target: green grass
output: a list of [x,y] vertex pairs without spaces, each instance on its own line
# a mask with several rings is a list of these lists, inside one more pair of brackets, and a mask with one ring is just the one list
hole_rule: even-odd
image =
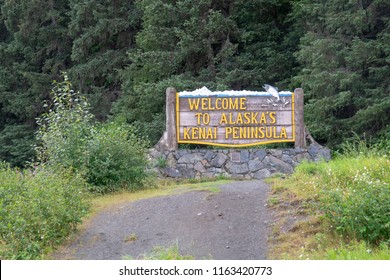
[[[278,178],[271,179],[273,186],[273,192],[268,201],[270,206],[278,212],[278,221],[275,225],[271,239],[271,247],[270,258],[279,259],[389,259],[390,229],[390,161],[388,155],[377,151],[371,152],[367,149],[360,152],[350,153],[338,157],[329,162],[313,163],[303,163],[297,167],[295,173],[285,180]],[[295,216],[300,217],[295,225],[290,226]],[[290,207],[285,208],[286,202]]]
[[[139,256],[138,259],[147,260],[195,260],[194,256],[188,255],[184,255],[180,252],[179,247],[177,243],[176,243],[168,247],[166,247],[156,246],[151,252],[144,255]],[[131,256],[124,256],[123,259],[128,260],[132,260],[135,259]]]

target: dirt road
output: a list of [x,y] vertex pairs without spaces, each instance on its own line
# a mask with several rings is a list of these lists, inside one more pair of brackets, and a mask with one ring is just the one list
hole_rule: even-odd
[[252,259],[265,259],[267,252],[267,240],[268,230],[267,225],[270,218],[270,213],[266,206],[266,199],[269,189],[268,185],[261,181],[238,181],[220,186],[220,192],[194,191],[176,195],[157,197],[119,205],[109,210],[103,211],[95,216],[73,244],[57,252],[53,256],[57,259],[87,259],[91,260],[108,259],[123,259],[126,255],[136,259],[151,251],[157,246],[167,247],[177,243],[181,253],[193,256],[197,259],[235,259],[239,260]]

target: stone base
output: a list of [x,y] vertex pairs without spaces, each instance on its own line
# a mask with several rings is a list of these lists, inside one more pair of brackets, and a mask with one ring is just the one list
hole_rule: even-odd
[[245,179],[260,179],[268,177],[275,173],[279,173],[290,174],[299,163],[303,161],[313,161],[317,162],[322,160],[329,161],[331,157],[330,150],[324,147],[316,145],[312,145],[307,149],[240,149],[218,150],[192,150],[160,151],[155,148],[150,150],[149,154],[150,164],[152,169],[156,169],[162,177],[181,178],[194,178],[222,176]]

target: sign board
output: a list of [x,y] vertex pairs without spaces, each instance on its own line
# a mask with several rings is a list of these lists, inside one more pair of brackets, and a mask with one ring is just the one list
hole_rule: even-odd
[[203,144],[219,146],[233,147],[250,146],[269,143],[284,142],[295,142],[294,104],[294,92],[285,91],[272,93],[251,91],[227,91],[211,92],[206,87],[190,92],[182,92],[176,93],[176,134],[178,143]]

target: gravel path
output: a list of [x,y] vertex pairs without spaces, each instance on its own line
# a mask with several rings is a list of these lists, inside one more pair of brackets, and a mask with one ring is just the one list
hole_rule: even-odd
[[193,191],[182,194],[152,198],[124,204],[109,210],[103,211],[94,217],[87,228],[74,243],[52,256],[57,259],[87,259],[91,260],[108,259],[121,259],[125,256],[136,258],[151,251],[155,246],[162,246],[167,247],[173,244],[178,244],[181,253],[191,255],[198,259],[235,259],[239,260],[252,259],[265,259],[267,251],[267,224],[270,218],[270,214],[265,205],[269,186],[261,181],[240,181],[218,186],[222,190],[217,193],[205,191]]

